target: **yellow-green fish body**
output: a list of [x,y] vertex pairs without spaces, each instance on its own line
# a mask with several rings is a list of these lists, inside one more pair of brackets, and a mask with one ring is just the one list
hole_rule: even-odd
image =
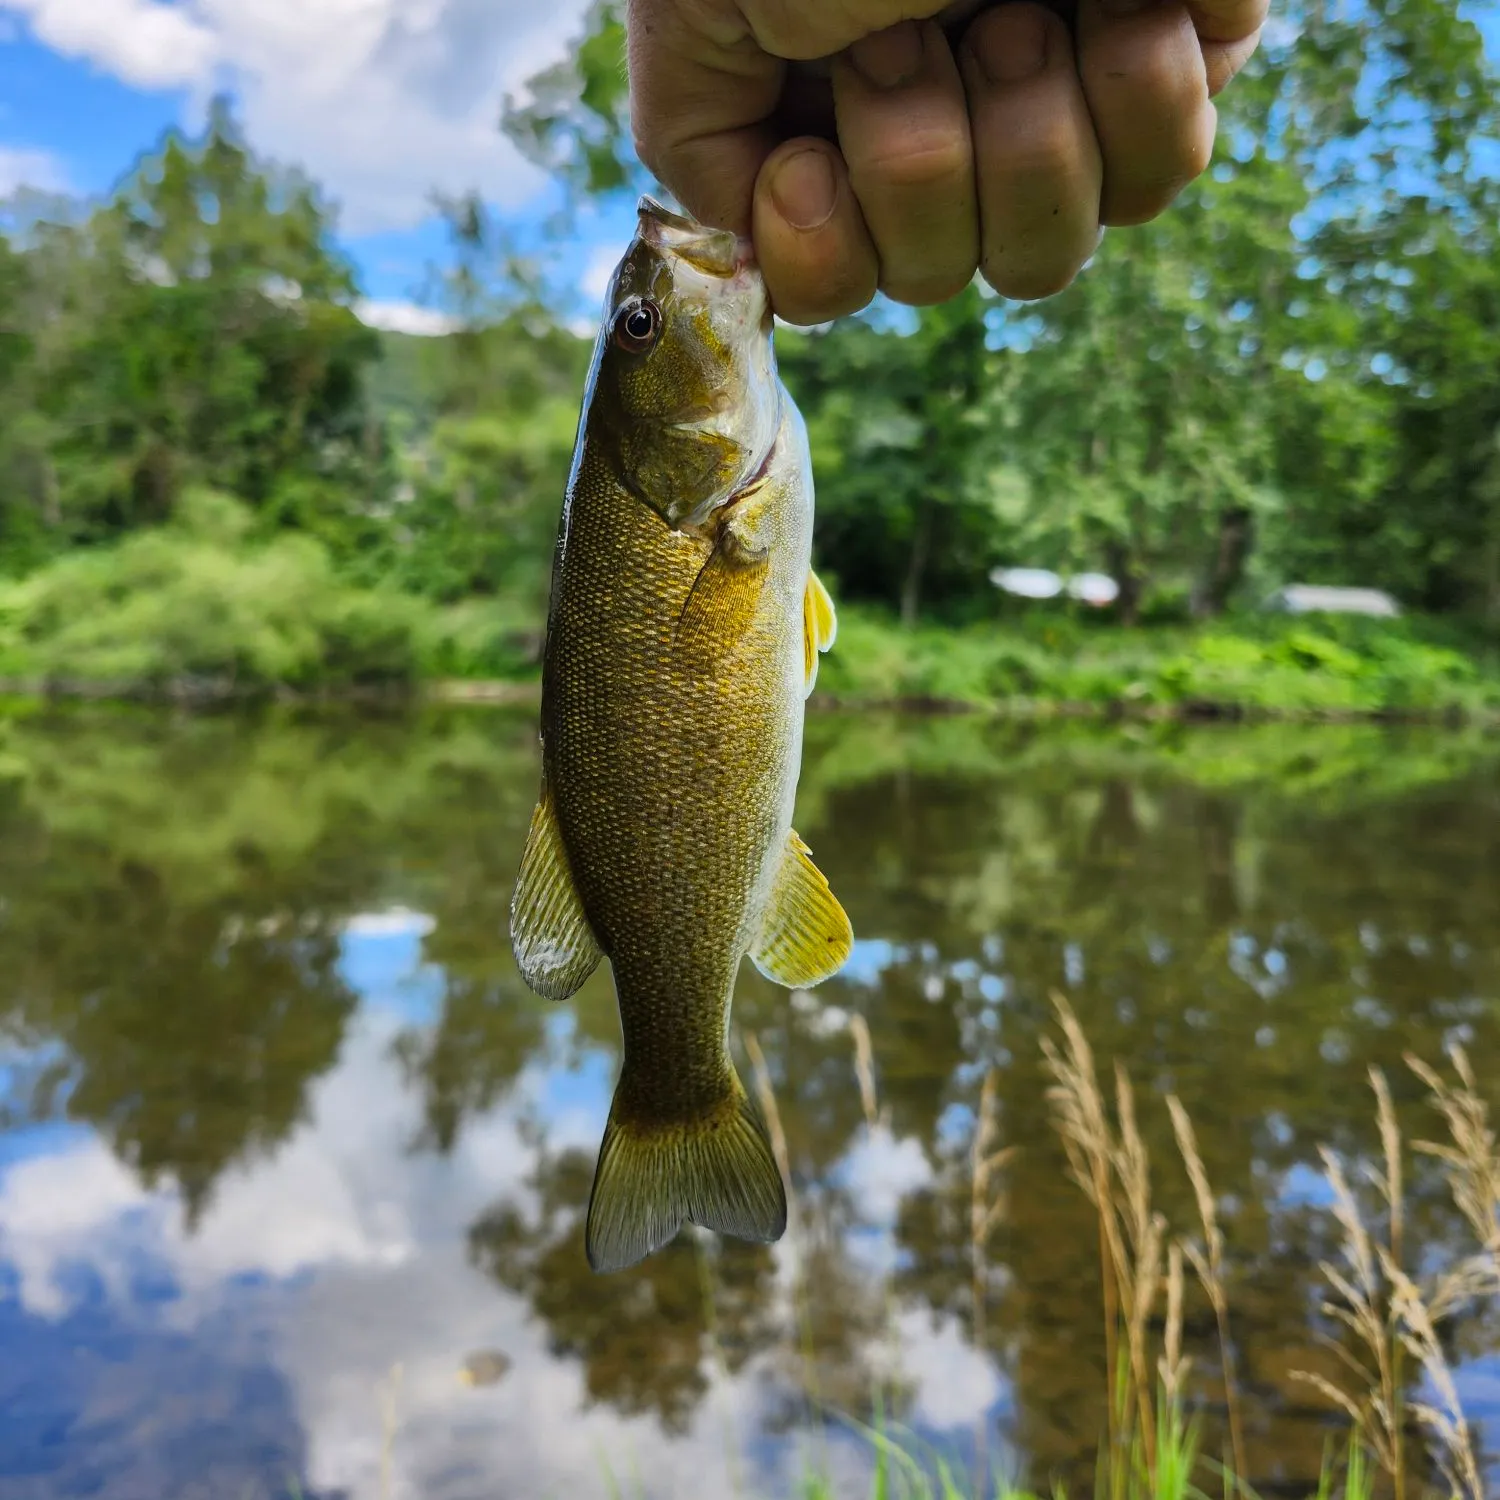
[[735,976],[747,951],[767,975],[787,985],[810,986],[838,970],[851,946],[850,924],[792,828],[805,698],[835,628],[832,605],[810,567],[813,490],[804,425],[775,373],[764,288],[744,243],[681,219],[643,199],[638,235],[617,270],[595,356],[557,545],[543,679],[543,783],[512,905],[512,940],[523,975],[540,994],[566,998],[607,954],[615,976],[625,1055],[596,1174],[587,1232],[589,1261],[598,1270],[620,1269],[667,1243],[686,1219],[738,1237],[773,1241],[785,1230],[785,1190],[763,1129],[728,1056],[728,1021]]

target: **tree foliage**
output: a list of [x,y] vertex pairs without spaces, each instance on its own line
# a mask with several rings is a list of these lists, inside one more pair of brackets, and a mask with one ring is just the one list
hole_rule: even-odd
[[0,295],[29,354],[7,381],[27,420],[5,428],[1,506],[7,538],[44,537],[47,550],[105,539],[170,518],[185,487],[198,481],[225,488],[277,519],[308,526],[316,509],[353,504],[369,468],[369,433],[361,373],[377,353],[376,336],[353,315],[353,272],[333,244],[331,217],[311,184],[255,159],[222,104],[197,141],[172,135],[125,180],[112,198],[81,222],[37,223],[19,243],[25,277],[0,275]]
[[[1494,378],[1500,303],[1500,84],[1473,17],[1432,0],[1295,0],[1279,14],[1253,64],[1226,94],[1214,166],[1153,224],[1108,233],[1074,288],[1036,305],[1007,304],[977,285],[944,306],[915,312],[881,303],[833,328],[781,333],[781,367],[809,422],[818,485],[816,559],[845,597],[947,625],[994,615],[996,564],[1107,571],[1121,583],[1120,618],[1212,617],[1290,580],[1384,586],[1412,609],[1500,619],[1500,384]],[[534,661],[544,616],[552,538],[575,433],[590,340],[565,325],[542,264],[475,194],[437,201],[450,243],[429,291],[454,329],[432,340],[377,333],[358,320],[356,280],[317,186],[257,154],[221,104],[197,138],[172,133],[98,205],[16,200],[0,209],[0,572],[23,577],[81,547],[114,547],[164,526],[181,542],[183,497],[210,490],[233,496],[249,520],[237,547],[256,548],[288,530],[315,544],[332,586],[400,591],[448,612],[428,661]],[[650,184],[631,148],[619,4],[595,0],[568,55],[507,102],[503,126],[525,154],[555,174],[570,209],[588,210]]]
[[[988,349],[953,386],[954,308],[923,311],[913,330],[857,318],[820,339],[783,340],[787,367],[819,445],[820,554],[849,590],[912,614],[911,602],[963,611],[983,597],[992,560],[1109,570],[1121,581],[1127,616],[1156,597],[1208,615],[1286,578],[1387,585],[1412,607],[1500,612],[1500,420],[1492,375],[1500,282],[1500,92],[1474,16],[1433,0],[1296,0],[1280,9],[1252,66],[1222,97],[1220,142],[1213,169],[1153,224],[1110,234],[1071,291],[1028,308],[966,297],[961,316],[988,324]],[[618,5],[599,0],[589,12],[574,56],[534,79],[528,102],[507,112],[510,136],[579,198],[638,188],[649,180],[631,150]]]

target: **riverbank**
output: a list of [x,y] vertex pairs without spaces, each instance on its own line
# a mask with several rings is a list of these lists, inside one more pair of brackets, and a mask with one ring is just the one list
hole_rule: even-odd
[[[1500,649],[1443,621],[1237,617],[1202,626],[1120,628],[1068,620],[1011,620],[909,630],[876,612],[845,607],[836,646],[821,660],[813,708],[987,713],[1026,718],[1106,716],[1161,720],[1460,723],[1500,722]],[[186,651],[191,611],[167,644],[154,632],[112,636],[104,653],[85,642],[71,667],[66,633],[34,650],[12,637],[0,658],[0,695],[16,698],[111,699],[205,705],[254,700],[530,704],[540,698],[534,635],[516,629],[503,607],[472,601],[443,611],[411,598],[345,601],[331,632],[327,594],[300,624],[304,648],[298,653],[256,651],[255,635],[273,637],[281,621],[262,618],[241,642],[220,626]],[[355,644],[350,627],[371,625],[373,639]],[[102,638],[97,617],[87,627],[94,642]]]
[[[59,559],[19,582],[0,583],[0,694],[28,697],[127,699],[202,704],[273,698],[301,700],[528,702],[537,695],[545,599],[506,595],[439,603],[383,583],[361,584],[336,568],[327,549],[307,535],[254,536],[243,508],[214,495],[199,495],[183,522]],[[835,647],[821,659],[814,701],[820,706],[988,711],[1027,716],[1098,714],[1166,718],[1453,721],[1500,720],[1500,633],[1442,618],[1292,617],[1244,614],[1201,625],[1160,624],[1137,627],[1051,608],[1004,614],[998,597],[995,617],[958,627],[926,623],[910,630],[881,611],[844,602]]]

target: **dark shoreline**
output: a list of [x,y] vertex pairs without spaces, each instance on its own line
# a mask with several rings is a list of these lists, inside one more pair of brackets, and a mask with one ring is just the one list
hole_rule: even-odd
[[[1126,722],[1355,724],[1425,726],[1447,728],[1500,726],[1500,712],[1472,712],[1457,705],[1439,709],[1270,708],[1198,699],[1171,704],[1145,704],[1118,699],[1096,703],[1038,699],[1016,699],[987,702],[930,696],[860,697],[815,693],[808,705],[817,712],[896,712],[933,715],[975,715],[1036,720],[1057,719]],[[442,679],[411,684],[351,685],[318,689],[240,688],[223,680],[179,679],[166,684],[126,686],[89,681],[0,678],[0,700],[39,702],[115,702],[146,706],[216,709],[270,703],[391,708],[427,704],[490,706],[533,705],[540,700],[540,681]]]

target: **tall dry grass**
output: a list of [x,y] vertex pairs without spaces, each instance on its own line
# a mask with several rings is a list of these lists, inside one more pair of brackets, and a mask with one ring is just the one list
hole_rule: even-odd
[[[1377,1068],[1369,1073],[1382,1152],[1378,1168],[1366,1173],[1376,1211],[1368,1212],[1351,1185],[1346,1164],[1324,1147],[1322,1157],[1341,1240],[1341,1260],[1319,1266],[1328,1291],[1322,1307],[1338,1332],[1327,1340],[1347,1374],[1341,1383],[1304,1371],[1297,1375],[1348,1416],[1351,1426],[1347,1493],[1363,1489],[1362,1454],[1367,1449],[1400,1500],[1406,1500],[1414,1484],[1409,1417],[1425,1431],[1429,1453],[1455,1500],[1485,1500],[1483,1475],[1438,1328],[1500,1292],[1500,1149],[1470,1063],[1461,1048],[1452,1049],[1455,1082],[1410,1055],[1406,1063],[1427,1088],[1430,1104],[1448,1128],[1445,1142],[1417,1141],[1414,1149],[1441,1161],[1454,1205],[1474,1235],[1475,1247],[1451,1265],[1418,1277],[1406,1269],[1405,1145],[1387,1081]],[[1127,1072],[1117,1064],[1111,1112],[1084,1031],[1064,997],[1053,996],[1060,1038],[1043,1041],[1043,1054],[1054,1081],[1049,1093],[1072,1175],[1095,1209],[1099,1227],[1105,1341],[1117,1383],[1108,1411],[1109,1495],[1119,1496],[1119,1454],[1141,1447],[1152,1493],[1160,1493],[1163,1479],[1160,1406],[1180,1401],[1182,1258],[1191,1264],[1215,1315],[1231,1451],[1220,1473],[1250,1482],[1231,1336],[1224,1239],[1215,1200],[1188,1112],[1174,1095],[1166,1099],[1177,1147],[1193,1190],[1202,1239],[1174,1235],[1152,1206],[1150,1170]],[[1152,1366],[1150,1325],[1159,1299],[1165,1297],[1166,1313],[1159,1360]],[[1416,1361],[1435,1399],[1412,1399],[1408,1361]]]
[[[1445,1351],[1443,1329],[1500,1294],[1500,1147],[1469,1059],[1455,1046],[1450,1078],[1413,1056],[1405,1058],[1443,1129],[1441,1139],[1405,1141],[1385,1075],[1370,1071],[1381,1159],[1359,1172],[1326,1148],[1322,1158],[1339,1235],[1339,1258],[1320,1265],[1330,1345],[1342,1371],[1342,1379],[1301,1371],[1298,1376],[1349,1419],[1343,1462],[1326,1462],[1317,1500],[1372,1500],[1372,1463],[1400,1500],[1421,1492],[1420,1464],[1430,1457],[1453,1500],[1486,1500],[1483,1470]],[[1191,1191],[1197,1224],[1178,1232],[1154,1204],[1153,1169],[1128,1071],[1116,1063],[1107,1090],[1085,1031],[1064,996],[1052,996],[1057,1033],[1041,1042],[1052,1115],[1074,1180],[1096,1212],[1104,1343],[1110,1382],[1095,1494],[1113,1500],[1178,1500],[1214,1489],[1253,1497],[1232,1328],[1229,1253],[1218,1205],[1191,1118],[1175,1094],[1163,1100]],[[992,1069],[983,1077],[967,1164],[973,1339],[985,1348],[990,1239],[1005,1215],[1004,1171],[1017,1149],[1001,1142],[1000,1078]],[[1475,1242],[1450,1264],[1418,1273],[1408,1268],[1406,1200],[1409,1149],[1440,1162],[1453,1204]],[[877,1389],[875,1427],[852,1423],[869,1437],[877,1466],[871,1494],[878,1500],[902,1493],[956,1500],[981,1496],[986,1435],[977,1435],[978,1474],[969,1486],[937,1455],[923,1466],[895,1427]],[[1200,1454],[1191,1358],[1182,1344],[1190,1270],[1213,1314],[1228,1445],[1219,1462]],[[819,1403],[800,1206],[791,1196],[789,1218],[809,1417],[816,1426],[829,1415]],[[871,1035],[862,1016],[849,1019],[853,1069],[867,1128],[883,1125]],[[786,1135],[766,1061],[756,1037],[745,1036],[755,1089],[781,1170],[791,1180]],[[803,1475],[806,1496],[832,1496],[825,1468],[814,1463]],[[894,1340],[895,1295],[887,1287],[887,1331]],[[1003,1484],[992,1492],[1009,1500],[1030,1499]]]
[[[1382,1158],[1379,1169],[1366,1174],[1380,1206],[1377,1215],[1368,1214],[1342,1161],[1325,1147],[1322,1155],[1342,1236],[1341,1263],[1323,1263],[1322,1272],[1331,1292],[1323,1308],[1347,1336],[1333,1345],[1347,1373],[1342,1383],[1302,1371],[1299,1376],[1345,1412],[1367,1441],[1400,1500],[1409,1490],[1406,1436],[1411,1416],[1426,1431],[1430,1452],[1452,1496],[1467,1500],[1486,1500],[1483,1476],[1438,1329],[1500,1292],[1500,1148],[1468,1057],[1459,1045],[1449,1053],[1457,1081],[1450,1081],[1425,1062],[1408,1054],[1404,1061],[1428,1089],[1428,1102],[1447,1126],[1447,1141],[1415,1141],[1415,1151],[1440,1160],[1453,1204],[1474,1236],[1475,1248],[1448,1265],[1415,1274],[1406,1266],[1403,1188],[1405,1145],[1384,1075],[1376,1068],[1369,1073],[1380,1127]],[[1416,1362],[1437,1400],[1408,1400],[1402,1366],[1408,1357]]]

